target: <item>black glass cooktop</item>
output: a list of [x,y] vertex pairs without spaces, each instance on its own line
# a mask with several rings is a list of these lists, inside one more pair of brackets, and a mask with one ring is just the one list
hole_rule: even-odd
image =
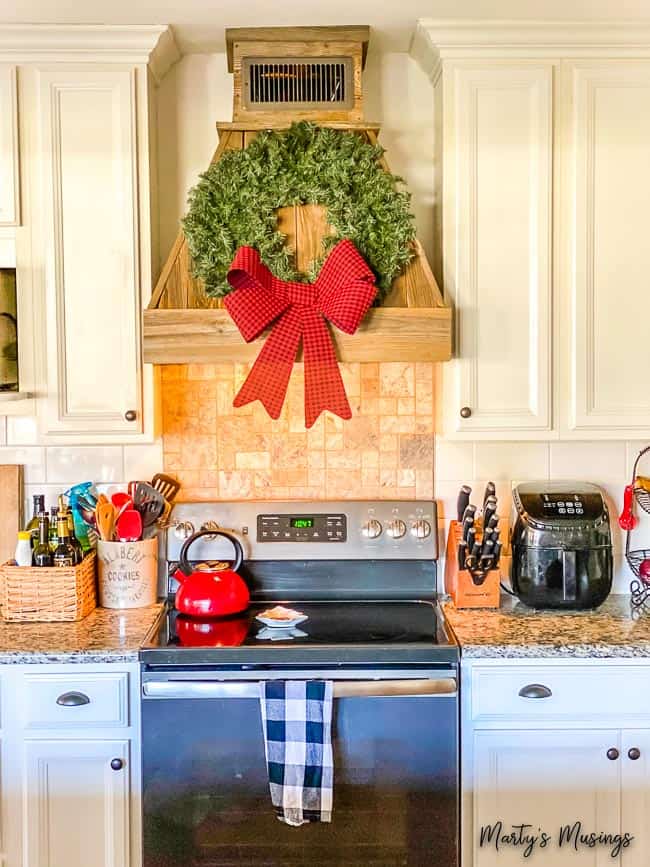
[[[245,613],[215,620],[197,620],[180,614],[171,608],[162,616],[140,652],[143,661],[153,664],[197,664],[248,657],[257,661],[266,656],[275,663],[280,651],[296,660],[328,657],[328,661],[357,660],[364,654],[370,662],[380,658],[400,658],[405,654],[427,655],[451,647],[456,652],[455,644],[447,631],[437,603],[425,601],[348,601],[344,602],[288,601],[280,603],[253,603]],[[256,617],[276,604],[281,604],[306,616],[305,620],[293,626],[267,626]]]

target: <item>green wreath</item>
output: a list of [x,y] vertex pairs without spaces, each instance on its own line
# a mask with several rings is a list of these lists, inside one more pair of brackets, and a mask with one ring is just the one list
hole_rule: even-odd
[[225,277],[238,247],[244,244],[256,248],[265,264],[280,280],[314,281],[323,259],[312,262],[307,274],[296,271],[293,254],[285,245],[286,236],[277,231],[276,208],[298,204],[319,204],[326,207],[328,221],[334,233],[323,240],[324,254],[341,238],[350,239],[375,273],[380,299],[410,259],[415,235],[414,218],[410,211],[410,193],[400,188],[401,178],[386,172],[379,163],[384,149],[367,143],[357,134],[300,122],[283,132],[263,131],[246,149],[228,151],[204,173],[189,195],[189,210],[182,223],[194,265],[194,276],[202,278],[208,296],[222,297],[232,290]]

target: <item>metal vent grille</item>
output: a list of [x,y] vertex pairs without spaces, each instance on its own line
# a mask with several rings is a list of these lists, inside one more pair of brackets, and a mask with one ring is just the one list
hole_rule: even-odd
[[350,108],[353,104],[352,69],[352,58],[334,58],[309,60],[304,58],[255,58],[242,59],[243,101],[246,108],[270,110],[307,109]]

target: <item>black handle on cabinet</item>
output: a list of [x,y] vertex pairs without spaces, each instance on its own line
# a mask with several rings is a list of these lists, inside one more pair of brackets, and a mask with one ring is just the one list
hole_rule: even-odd
[[90,704],[90,699],[86,694],[75,691],[70,691],[59,696],[56,700],[57,704],[64,707],[76,707]]
[[520,697],[532,699],[542,699],[552,697],[552,690],[545,685],[533,683],[525,686],[520,689],[518,694]]
[[136,420],[137,416],[137,414],[135,410],[129,410],[125,412],[124,417],[127,422],[132,422]]
[[608,749],[606,754],[608,759],[613,761],[618,759],[620,754],[618,749],[617,749],[613,747],[609,749]]
[[121,770],[124,766],[124,761],[119,758],[113,758],[110,763],[110,767],[115,771]]
[[470,407],[466,406],[465,406],[460,409],[460,414],[461,418],[466,419],[470,418],[472,414],[472,411]]
[[637,760],[641,757],[641,752],[638,748],[634,747],[628,750],[628,755],[629,759],[633,760]]

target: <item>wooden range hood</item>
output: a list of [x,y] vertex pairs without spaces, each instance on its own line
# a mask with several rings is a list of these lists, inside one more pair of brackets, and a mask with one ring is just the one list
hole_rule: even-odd
[[[375,145],[380,127],[363,122],[361,78],[369,35],[368,27],[278,28],[227,29],[229,71],[234,73],[233,123],[217,123],[219,141],[212,162],[217,161],[226,150],[245,148],[262,129],[286,129],[294,120],[309,120],[324,126],[353,131]],[[144,315],[144,361],[159,364],[240,362],[254,361],[267,334],[247,345],[219,299],[207,298],[201,281],[193,277],[188,244],[181,229],[162,271]],[[412,361],[449,361],[452,353],[452,310],[445,303],[421,246],[416,240],[413,259],[395,280],[382,306],[370,310],[357,332],[350,336],[331,328],[340,362]],[[301,62],[326,65],[328,57],[344,58],[353,87],[347,87],[348,101],[345,106],[300,103],[294,107],[255,104],[245,83],[250,79],[243,72],[260,57],[285,59],[299,57]],[[295,251],[297,269],[302,270],[320,253],[321,241],[329,230],[324,209],[316,205],[300,205],[278,209],[278,229],[287,236],[287,244]]]

